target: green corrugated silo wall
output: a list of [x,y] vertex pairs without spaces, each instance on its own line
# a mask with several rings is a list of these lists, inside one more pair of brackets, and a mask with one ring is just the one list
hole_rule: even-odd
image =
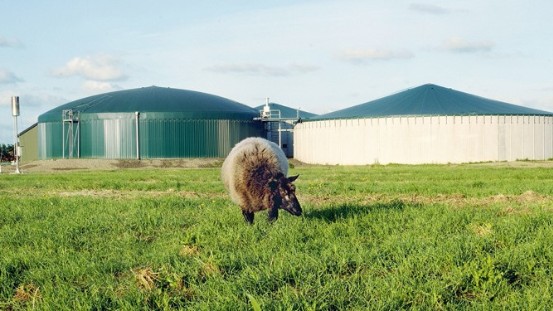
[[260,122],[239,120],[181,120],[159,119],[147,119],[140,119],[140,127],[139,131],[140,141],[140,154],[142,158],[171,158],[212,157],[225,157],[236,143],[247,137],[263,135],[263,127]]
[[[198,120],[162,118],[157,114],[144,114],[140,116],[138,129],[140,158],[180,158],[203,157],[225,157],[236,143],[245,138],[255,136],[264,136],[263,126],[260,121],[246,120],[218,120],[202,119]],[[104,116],[96,114],[92,117],[81,118],[80,123],[73,125],[73,136],[78,138],[73,141],[72,157],[118,159],[130,159],[137,158],[136,118],[133,114],[117,114],[117,116]],[[68,134],[69,128],[66,124],[64,129],[60,123],[39,123],[39,159],[70,157]]]
[[101,115],[94,114],[89,117],[83,118],[80,125],[80,156],[86,158],[128,159],[129,158],[136,158],[136,122],[134,113],[123,113],[111,116]]
[[44,159],[61,158],[63,153],[62,152],[63,141],[62,136],[62,122],[46,122],[44,123],[39,123],[37,127],[38,127],[38,155],[39,159]]

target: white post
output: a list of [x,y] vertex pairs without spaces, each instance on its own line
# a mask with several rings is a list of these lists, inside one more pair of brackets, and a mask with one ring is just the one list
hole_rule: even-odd
[[280,148],[282,148],[282,136],[281,132],[282,134],[281,125],[281,121],[279,121],[278,124],[278,143]]
[[65,115],[62,111],[62,157],[64,160],[65,156]]
[[15,161],[16,168],[14,173],[18,174],[20,173],[19,166],[19,143],[18,136],[17,115],[18,117],[20,113],[19,104],[19,97],[17,96],[13,96],[11,97],[12,109],[12,115],[14,118],[14,145],[13,149]]
[[136,145],[136,159],[139,160],[140,160],[140,145],[139,126],[139,120],[140,112],[136,111],[135,114],[135,119]]
[[80,113],[78,113],[78,117],[77,122],[78,122],[77,127],[78,127],[77,132],[77,157],[80,158],[80,144],[81,130]]

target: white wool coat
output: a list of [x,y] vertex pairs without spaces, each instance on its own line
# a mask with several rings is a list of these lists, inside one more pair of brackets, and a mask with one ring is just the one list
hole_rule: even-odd
[[[243,199],[244,197],[240,185],[251,184],[247,179],[252,177],[252,170],[262,170],[273,176],[280,172],[286,177],[288,173],[288,161],[282,149],[276,144],[265,139],[257,137],[253,137],[244,139],[234,146],[222,165],[221,178],[233,202],[243,207],[245,203]],[[261,183],[266,181],[259,181]]]

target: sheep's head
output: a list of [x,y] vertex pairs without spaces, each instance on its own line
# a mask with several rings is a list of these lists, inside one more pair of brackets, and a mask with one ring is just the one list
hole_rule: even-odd
[[295,194],[295,186],[293,183],[299,176],[299,175],[288,177],[284,176],[283,174],[279,173],[269,184],[273,193],[273,199],[275,203],[279,209],[283,209],[296,216],[300,216],[302,214],[302,210],[299,202]]

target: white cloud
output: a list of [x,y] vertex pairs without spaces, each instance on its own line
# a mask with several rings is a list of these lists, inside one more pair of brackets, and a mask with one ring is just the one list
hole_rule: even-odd
[[369,61],[385,61],[397,59],[408,59],[413,57],[413,54],[411,52],[403,50],[395,51],[391,50],[371,49],[353,49],[351,50],[347,50],[343,52],[339,55],[339,58],[346,61],[354,63],[361,63]]
[[83,83],[83,89],[84,89],[89,92],[98,93],[102,93],[121,89],[122,88],[117,85],[113,84],[109,82],[97,81],[88,80]]
[[452,52],[459,53],[469,53],[488,52],[492,50],[494,46],[493,42],[488,40],[482,41],[467,41],[461,38],[457,37],[452,37],[444,42],[442,46],[445,50]]
[[0,36],[0,49],[1,47],[12,48],[18,48],[23,47],[23,44],[18,40],[10,39]]
[[320,69],[320,67],[312,65],[298,64],[293,64],[289,66],[291,71],[297,73],[308,73],[316,71]]
[[64,66],[53,71],[53,75],[60,77],[78,76],[89,80],[102,81],[117,81],[126,79],[126,76],[119,67],[120,63],[118,59],[108,55],[97,55],[95,56],[76,57],[67,62]]
[[23,80],[18,77],[12,72],[5,69],[0,68],[0,84],[8,84],[20,82]]
[[242,64],[234,64],[216,65],[205,68],[206,70],[218,73],[228,74],[231,73],[245,74],[249,75],[264,76],[281,77],[307,73],[315,71],[320,68],[316,66],[308,65],[293,64],[285,66],[268,66],[263,64],[251,63],[246,63]]
[[409,9],[415,11],[423,13],[438,15],[447,14],[451,12],[447,9],[437,5],[428,4],[420,3],[414,3],[410,4]]

